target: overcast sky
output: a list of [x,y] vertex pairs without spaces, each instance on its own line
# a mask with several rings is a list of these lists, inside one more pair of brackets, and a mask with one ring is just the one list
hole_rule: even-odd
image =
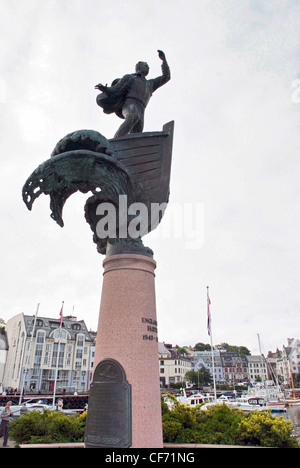
[[114,115],[106,116],[96,104],[95,83],[110,83],[115,78],[133,72],[137,60],[147,61],[150,67],[149,77],[159,76],[161,63],[156,49],[164,50],[171,69],[172,80],[153,95],[146,111],[145,131],[160,130],[165,122],[175,120],[170,203],[160,228],[144,238],[144,243],[153,249],[157,263],[156,285],[159,340],[180,345],[193,345],[198,341],[209,342],[206,326],[206,286],[210,287],[213,339],[215,344],[223,342],[248,347],[253,354],[258,353],[257,336],[259,332],[264,352],[282,347],[288,337],[300,338],[299,314],[300,306],[300,221],[299,216],[300,180],[300,2],[296,0],[82,0],[0,0],[0,54],[1,163],[0,178],[1,254],[0,317],[6,320],[19,313],[34,314],[39,302],[41,316],[58,317],[61,301],[65,300],[64,315],[73,313],[96,331],[102,283],[102,257],[97,253],[90,229],[84,218],[84,205],[87,195],[76,194],[69,198],[64,209],[65,227],[61,228],[50,218],[49,197],[40,196],[29,213],[22,200],[21,189],[27,178],[37,166],[49,158],[56,143],[69,132],[80,129],[94,129],[111,138],[122,121]]

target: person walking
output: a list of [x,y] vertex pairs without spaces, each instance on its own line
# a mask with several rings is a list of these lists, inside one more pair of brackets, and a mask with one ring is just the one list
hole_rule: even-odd
[[3,447],[7,447],[8,437],[8,426],[11,419],[11,406],[12,402],[8,400],[5,407],[0,416],[1,420],[0,433],[0,437],[4,437],[3,443]]

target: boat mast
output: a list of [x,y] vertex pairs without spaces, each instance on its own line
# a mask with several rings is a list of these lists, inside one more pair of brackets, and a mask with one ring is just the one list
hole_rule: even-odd
[[[263,372],[263,383],[265,387],[267,398],[269,401],[269,393],[266,381],[264,374]],[[262,353],[261,346],[260,338],[259,334],[258,335],[257,333],[258,339],[260,354],[264,361],[264,357]]]
[[213,380],[214,390],[214,395],[215,401],[217,400],[216,389],[215,369],[214,358],[214,352],[212,336],[211,317],[210,310],[210,306],[211,302],[209,296],[209,288],[207,285],[207,311],[208,329],[208,333],[210,337],[211,345],[212,365]]

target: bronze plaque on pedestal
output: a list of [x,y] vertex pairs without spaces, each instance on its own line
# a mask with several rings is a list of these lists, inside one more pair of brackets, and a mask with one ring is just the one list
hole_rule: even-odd
[[131,446],[132,438],[131,409],[131,385],[127,382],[125,373],[123,367],[116,361],[111,359],[107,359],[102,361],[98,364],[94,373],[93,382],[91,386],[89,399],[85,433],[85,444],[86,448],[127,448]]

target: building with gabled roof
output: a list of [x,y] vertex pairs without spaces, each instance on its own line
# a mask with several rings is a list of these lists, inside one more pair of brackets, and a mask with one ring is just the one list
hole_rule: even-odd
[[160,377],[160,387],[170,387],[171,384],[176,384],[184,381],[186,372],[190,371],[192,368],[191,359],[185,356],[179,355],[176,350],[171,344],[159,343],[158,344],[159,367]]
[[26,315],[22,313],[8,320],[6,327],[7,339],[9,346],[3,384],[3,388],[13,388],[29,390],[53,392],[56,370],[58,368],[57,381],[57,390],[86,391],[89,387],[93,361],[93,352],[95,344],[95,338],[88,331],[84,321],[77,321],[77,317],[67,316],[62,318],[61,332],[59,332],[60,320],[47,317],[37,317],[35,325],[35,316]]

